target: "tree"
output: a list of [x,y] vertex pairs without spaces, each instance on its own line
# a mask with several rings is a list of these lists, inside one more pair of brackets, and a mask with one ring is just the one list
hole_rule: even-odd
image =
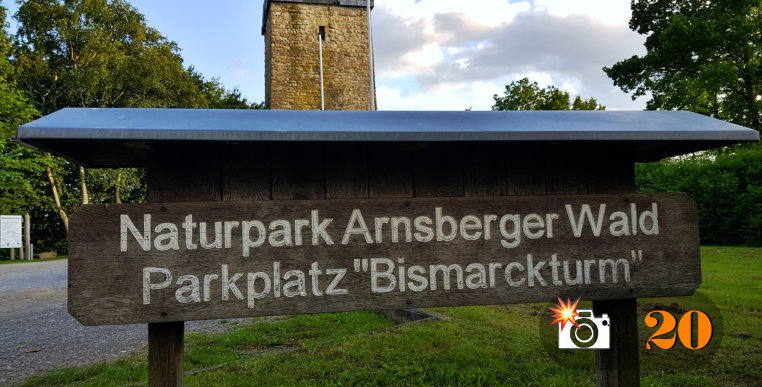
[[15,81],[16,70],[9,59],[12,55],[11,41],[6,33],[5,26],[6,9],[0,6],[0,20],[2,24],[0,31],[0,214],[23,214],[30,213],[33,219],[31,232],[33,241],[38,248],[57,248],[56,242],[65,240],[66,235],[61,223],[46,221],[51,215],[56,216],[50,211],[55,207],[49,195],[50,188],[42,178],[47,168],[51,174],[60,175],[63,171],[61,159],[50,160],[42,153],[17,145],[11,141],[17,127],[39,116],[39,112],[34,107],[32,103],[18,87]]
[[20,68],[19,83],[34,96],[35,105],[44,115],[65,107],[205,107],[206,102],[196,86],[189,71],[184,68],[177,44],[167,39],[156,30],[146,25],[145,17],[123,0],[28,0],[21,5],[16,16],[19,26],[16,38],[16,64]]
[[[40,113],[45,115],[66,107],[155,107],[178,108],[252,108],[259,105],[248,102],[237,89],[228,91],[215,79],[208,81],[191,68],[185,68],[177,45],[146,24],[144,16],[124,0],[29,0],[22,3],[15,17],[19,26],[12,53],[16,84],[23,90]],[[135,169],[87,171],[55,157],[43,157],[42,161],[45,168],[42,177],[49,182],[52,201],[65,227],[69,213],[80,203],[111,201],[141,201],[145,191],[144,171]]]
[[603,69],[622,91],[633,93],[633,98],[651,93],[651,98],[647,103],[647,110],[689,110],[760,130],[760,115],[762,87],[762,15],[759,0],[700,1],[694,0],[636,0],[631,3],[632,13],[630,28],[646,37],[645,46],[647,53],[643,56],[633,56]]
[[605,110],[605,106],[599,105],[595,99],[591,98],[584,100],[581,97],[577,96],[572,104],[570,104],[570,93],[560,90],[554,86],[549,86],[546,88],[540,88],[537,82],[530,83],[529,78],[523,78],[507,85],[503,97],[494,94],[495,105],[492,106],[492,110]]
[[145,198],[146,179],[145,170],[136,168],[106,169],[90,168],[87,172],[87,178],[88,186],[92,187],[91,203],[115,203],[120,204],[124,202],[129,203],[143,202]]
[[264,109],[264,102],[257,103],[253,102],[248,102],[246,98],[242,97],[240,90],[236,87],[231,90],[227,90],[220,82],[218,78],[212,77],[209,81],[205,80],[202,74],[197,72],[192,65],[189,69],[190,74],[207,103],[207,108],[216,109]]

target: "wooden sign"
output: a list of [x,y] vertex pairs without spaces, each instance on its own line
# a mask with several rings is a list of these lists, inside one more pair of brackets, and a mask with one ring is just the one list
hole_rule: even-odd
[[69,235],[69,312],[84,325],[122,324],[360,310],[373,310],[420,307],[545,302],[561,297],[581,297],[587,300],[690,295],[701,284],[697,211],[691,199],[685,194],[633,194],[623,195],[536,196],[521,197],[280,201],[100,205],[84,205],[72,216]]

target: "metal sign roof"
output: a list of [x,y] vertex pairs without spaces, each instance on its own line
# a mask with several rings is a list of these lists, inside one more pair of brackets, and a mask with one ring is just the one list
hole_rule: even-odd
[[154,142],[399,142],[486,141],[509,142],[579,142],[599,144],[625,144],[637,160],[649,160],[741,142],[759,141],[760,132],[690,112],[654,111],[484,111],[480,112],[448,111],[296,111],[261,110],[152,109],[120,108],[66,108],[19,127],[17,139],[22,143],[54,152],[79,163],[95,167],[126,166],[139,166],[145,152]]

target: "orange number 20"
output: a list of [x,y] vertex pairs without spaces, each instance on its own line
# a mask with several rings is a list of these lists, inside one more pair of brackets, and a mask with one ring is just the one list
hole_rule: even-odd
[[[649,327],[654,327],[658,324],[658,320],[651,315],[657,313],[663,317],[663,323],[659,328],[647,341],[646,345],[647,349],[651,349],[651,343],[663,349],[669,349],[673,347],[677,336],[685,347],[691,349],[699,349],[705,347],[709,342],[712,336],[713,327],[711,321],[707,315],[701,311],[693,310],[686,313],[680,318],[679,324],[676,323],[676,319],[671,313],[661,310],[657,310],[649,313],[645,318],[645,324]],[[694,325],[692,319],[694,312],[697,317],[697,322],[695,326],[696,338],[696,345],[694,346],[692,341],[694,329]],[[668,338],[655,338],[669,333],[673,331],[677,325],[677,333]]]
[[[693,349],[698,349],[702,348],[708,344],[712,336],[713,327],[711,322],[707,315],[700,311],[693,310],[688,312],[681,317],[678,327],[678,336],[681,342],[686,348]],[[693,333],[692,314],[696,312],[697,318],[696,331],[697,341],[697,345],[692,347],[692,335]]]
[[648,327],[653,328],[658,324],[658,320],[654,317],[651,316],[656,313],[661,314],[663,321],[662,325],[657,330],[647,341],[646,345],[647,349],[651,349],[651,343],[663,349],[669,349],[674,346],[676,339],[676,335],[674,334],[669,338],[653,338],[670,333],[676,328],[676,321],[673,315],[668,312],[660,310],[656,310],[649,313],[645,318],[645,323]]

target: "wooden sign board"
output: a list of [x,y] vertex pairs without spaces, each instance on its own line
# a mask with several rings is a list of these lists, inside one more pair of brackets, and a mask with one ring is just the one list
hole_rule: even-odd
[[84,325],[100,325],[399,308],[541,302],[555,301],[556,297],[581,297],[587,300],[691,295],[701,283],[697,210],[691,199],[685,194],[633,194],[470,198],[387,199],[92,205],[83,205],[71,219],[69,238],[69,312]]

